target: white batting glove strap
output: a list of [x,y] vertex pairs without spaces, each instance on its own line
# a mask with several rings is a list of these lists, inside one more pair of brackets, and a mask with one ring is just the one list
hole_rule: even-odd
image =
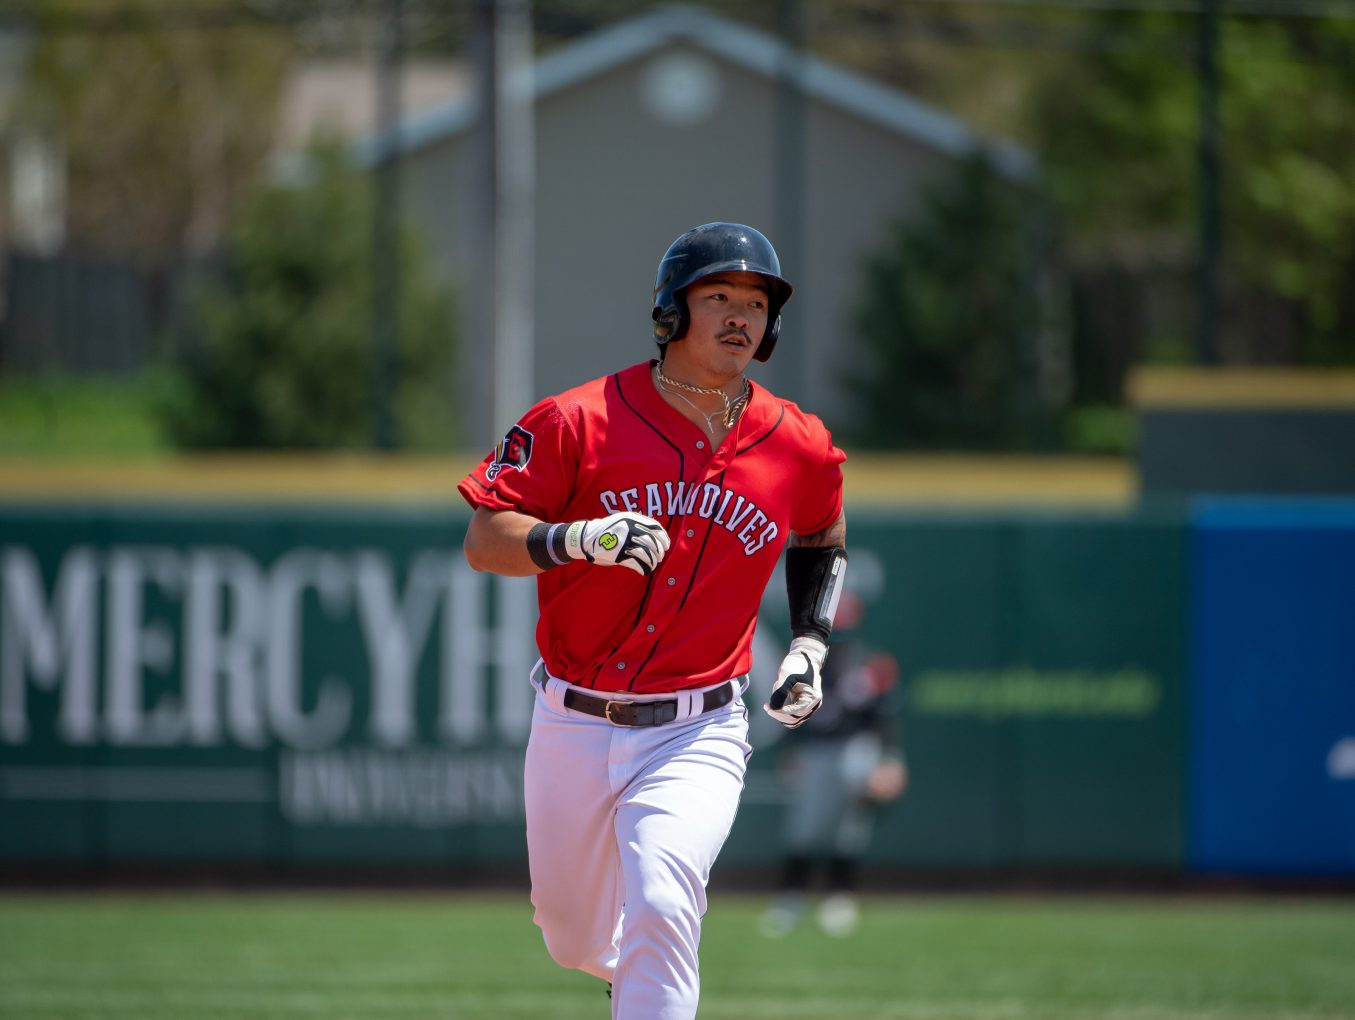
[[576,521],[569,525],[565,537],[565,550],[570,557],[605,566],[622,565],[646,577],[654,571],[670,547],[670,539],[664,528],[657,520],[638,513],[624,511],[599,519]]
[[827,645],[817,637],[801,636],[793,639],[779,669],[778,678],[764,707],[766,713],[788,728],[794,729],[803,724],[822,704],[822,669],[827,653]]

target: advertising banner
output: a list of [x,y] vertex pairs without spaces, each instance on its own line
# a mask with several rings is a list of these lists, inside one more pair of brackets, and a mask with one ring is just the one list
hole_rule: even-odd
[[371,515],[267,510],[144,510],[3,512],[0,528],[0,855],[46,859],[237,858],[266,860],[459,859],[517,851],[517,840],[498,837],[521,823],[521,753],[529,718],[535,603],[531,580],[493,578],[470,570],[460,552],[465,522],[436,513]]
[[890,860],[941,869],[971,866],[1006,868],[1178,868],[1183,853],[1184,541],[1176,515],[1027,515],[853,520],[853,538],[879,549],[887,590],[877,627],[902,664],[904,745],[911,773],[910,791],[883,818],[874,853]]
[[[48,862],[226,861],[266,865],[476,864],[524,857],[520,769],[531,709],[535,614],[534,582],[475,573],[461,557],[465,513],[456,509],[126,508],[0,508],[0,859]],[[870,853],[876,863],[905,867],[1179,866],[1182,842],[1183,530],[1178,522],[1143,516],[918,516],[850,514],[850,585],[865,605],[864,640],[899,664],[899,726],[912,778],[907,795],[884,809]],[[790,735],[754,709],[754,753],[743,807],[722,861],[763,866],[785,802],[777,764]],[[761,704],[789,637],[782,578],[772,579],[756,641],[752,704]]]

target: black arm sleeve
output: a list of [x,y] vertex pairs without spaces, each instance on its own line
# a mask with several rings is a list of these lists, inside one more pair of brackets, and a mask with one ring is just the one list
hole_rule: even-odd
[[846,550],[843,546],[821,547],[795,546],[786,549],[786,582],[793,636],[816,636],[826,643],[830,635],[845,575],[847,560]]

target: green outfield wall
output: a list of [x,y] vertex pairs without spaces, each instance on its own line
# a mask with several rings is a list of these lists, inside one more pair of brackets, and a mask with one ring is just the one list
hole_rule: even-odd
[[[459,554],[466,518],[461,510],[53,506],[0,507],[0,861],[84,865],[175,861],[303,868],[312,865],[471,865],[522,859],[521,757],[532,699],[526,676],[534,660],[534,585],[473,573]],[[851,513],[852,582],[868,602],[865,636],[902,665],[901,728],[913,780],[908,795],[882,812],[871,861],[906,868],[1181,868],[1184,857],[1183,748],[1186,568],[1185,513],[1140,511],[1102,513]],[[776,740],[795,740],[754,711],[756,747],[745,804],[723,860],[737,865],[766,862],[785,796],[776,777]],[[780,580],[773,582],[757,639],[755,685],[765,691],[787,638]]]
[[[852,515],[852,575],[871,603],[865,625],[871,643],[894,654],[902,668],[902,736],[912,780],[906,797],[882,812],[871,857],[878,862],[926,868],[1094,868],[1176,869],[1183,855],[1183,703],[1185,656],[1185,532],[1178,514],[1141,512],[1119,515]],[[730,849],[757,851],[749,806]],[[763,821],[774,826],[773,807]]]

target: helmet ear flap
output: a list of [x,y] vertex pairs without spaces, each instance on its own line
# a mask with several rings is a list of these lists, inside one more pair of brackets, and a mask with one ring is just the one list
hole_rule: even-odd
[[652,311],[654,339],[661,345],[680,339],[685,335],[688,324],[685,303],[680,294],[674,296],[673,304],[666,306],[655,306]]
[[761,341],[754,353],[753,358],[761,363],[768,361],[778,340],[782,321],[779,312],[768,326]]

